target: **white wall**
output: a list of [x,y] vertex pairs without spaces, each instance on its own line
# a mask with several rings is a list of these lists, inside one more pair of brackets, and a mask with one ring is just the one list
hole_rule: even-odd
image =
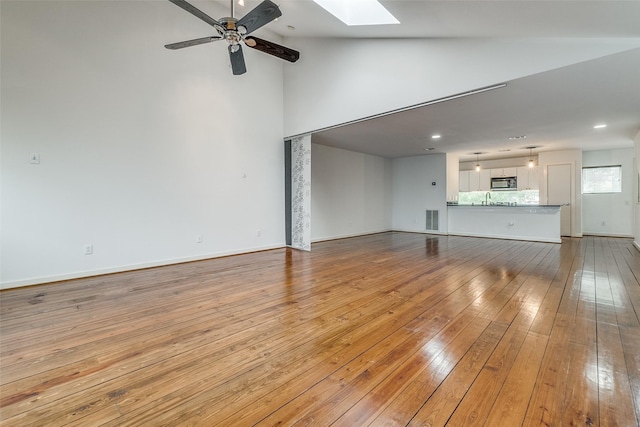
[[582,162],[582,167],[622,165],[622,192],[605,194],[582,194],[582,213],[583,234],[632,237],[634,232],[634,206],[637,201],[637,192],[634,198],[637,178],[634,163],[634,148],[620,149],[589,151],[583,151]]
[[391,160],[379,157],[316,144],[312,144],[311,166],[311,182],[312,240],[316,241],[391,230]]
[[471,39],[467,38],[447,39],[345,39],[325,40],[292,38],[286,40],[286,44],[301,51],[301,58],[294,66],[285,66],[285,135],[290,136],[309,133],[315,130],[463,92],[619,52],[640,46],[638,39]]
[[547,189],[548,189],[547,172],[547,167],[551,165],[558,165],[567,164],[571,165],[571,174],[572,178],[571,185],[571,237],[582,237],[582,205],[581,184],[582,152],[578,149],[573,150],[566,150],[546,152],[539,153],[538,160],[538,176],[540,187],[540,191],[539,195],[541,204],[548,204]]
[[[445,154],[434,154],[421,156],[395,159],[392,160],[392,226],[393,230],[402,231],[425,232],[425,210],[439,210],[439,233],[447,234],[447,213],[446,208],[447,186],[446,182],[447,176],[446,166],[447,162]],[[437,183],[434,187],[431,182]]]
[[[1,287],[8,287],[126,269],[284,245],[283,122],[283,92],[282,61],[256,51],[245,52],[248,74],[232,77],[225,44],[214,44],[175,51],[165,50],[164,44],[201,36],[207,26],[169,2],[62,1],[30,2],[1,1],[1,118],[1,187]],[[86,243],[94,245],[94,255],[82,255]],[[32,152],[40,154],[40,165],[29,164]],[[203,243],[195,243],[198,235],[203,237]]]
[[637,248],[640,249],[640,179],[640,132],[639,130],[634,139],[634,170],[637,177],[635,192],[637,198],[634,199],[635,203],[634,214],[634,237],[635,235],[634,243]]

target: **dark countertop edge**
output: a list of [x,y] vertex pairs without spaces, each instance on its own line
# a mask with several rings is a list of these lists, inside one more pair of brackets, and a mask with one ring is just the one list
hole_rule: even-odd
[[447,207],[461,207],[484,208],[559,208],[563,205],[529,205],[525,204],[517,205],[481,205],[475,204],[477,205],[463,204],[447,204]]

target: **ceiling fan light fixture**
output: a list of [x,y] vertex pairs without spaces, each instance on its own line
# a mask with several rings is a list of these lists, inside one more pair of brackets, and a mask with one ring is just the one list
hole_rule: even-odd
[[349,26],[378,25],[399,24],[400,22],[377,0],[312,0],[317,4],[344,23]]

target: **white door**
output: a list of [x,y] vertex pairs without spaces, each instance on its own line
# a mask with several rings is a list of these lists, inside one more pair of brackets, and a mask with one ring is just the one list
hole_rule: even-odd
[[559,165],[551,165],[547,166],[547,203],[551,205],[562,205],[560,212],[561,218],[561,223],[560,230],[562,236],[571,236],[571,230],[571,164],[561,164]]

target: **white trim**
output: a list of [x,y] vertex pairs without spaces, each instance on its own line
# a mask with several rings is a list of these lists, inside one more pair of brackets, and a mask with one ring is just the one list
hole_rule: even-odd
[[329,236],[313,239],[311,243],[315,243],[340,239],[356,237],[365,236],[369,235],[397,231],[390,229],[379,229],[381,230],[376,230],[357,233],[352,233],[344,234]]
[[9,282],[0,283],[0,290],[36,285],[62,281],[103,275],[164,266],[211,259],[235,255],[240,255],[269,250],[284,248],[286,247],[282,245],[271,245],[267,246],[259,247],[238,251],[234,251],[213,253],[202,255],[143,263],[120,266],[95,270],[90,270],[58,275],[33,278]]
[[621,238],[634,238],[634,236],[633,235],[625,234],[607,233],[589,232],[584,232],[583,235],[588,236],[608,237]]
[[441,231],[433,230],[423,230],[407,229],[403,229],[397,228],[390,231],[402,232],[413,233],[425,234],[446,235],[449,233]]

